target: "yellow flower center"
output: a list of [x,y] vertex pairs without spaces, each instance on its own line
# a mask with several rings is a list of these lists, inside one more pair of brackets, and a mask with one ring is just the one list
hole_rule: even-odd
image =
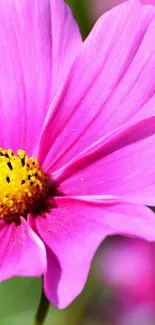
[[29,212],[35,211],[36,207],[40,205],[42,200],[46,198],[48,191],[49,179],[41,169],[37,160],[32,157],[28,157],[24,150],[18,150],[17,155],[14,155],[11,149],[5,150],[2,148],[0,148],[0,219],[5,218],[9,221],[16,221],[21,216],[26,217]]

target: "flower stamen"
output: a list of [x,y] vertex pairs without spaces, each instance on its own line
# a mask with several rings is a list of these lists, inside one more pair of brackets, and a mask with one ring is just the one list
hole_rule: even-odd
[[0,148],[0,219],[6,218],[8,220],[15,220],[21,216],[26,218],[28,213],[35,210],[36,206],[40,205],[40,202],[45,199],[48,193],[49,179],[47,175],[43,172],[39,165],[38,161],[34,158],[28,156],[24,150],[18,150],[17,155],[15,155],[11,149],[5,150],[2,148]]

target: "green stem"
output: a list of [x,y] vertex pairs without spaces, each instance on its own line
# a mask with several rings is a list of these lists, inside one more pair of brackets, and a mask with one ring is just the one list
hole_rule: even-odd
[[46,297],[45,297],[43,289],[42,288],[42,293],[40,302],[36,315],[35,320],[33,325],[43,325],[46,317],[47,315],[47,314],[50,304]]

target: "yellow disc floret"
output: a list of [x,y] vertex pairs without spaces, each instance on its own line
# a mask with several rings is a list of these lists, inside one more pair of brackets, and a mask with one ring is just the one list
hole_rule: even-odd
[[11,149],[5,150],[2,148],[0,148],[0,219],[5,218],[12,220],[16,219],[18,217],[22,216],[26,217],[29,212],[35,210],[35,205],[38,205],[40,201],[46,197],[48,190],[49,179],[41,169],[37,160],[32,157],[28,157],[24,150],[18,150],[17,155],[14,155]]

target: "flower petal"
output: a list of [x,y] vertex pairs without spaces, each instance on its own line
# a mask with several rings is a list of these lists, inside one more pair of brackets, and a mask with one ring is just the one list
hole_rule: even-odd
[[25,220],[25,219],[21,218],[21,223],[18,227],[14,222],[9,225],[2,221],[0,223],[0,243],[1,241],[0,250],[0,281],[7,279],[13,276],[40,276],[45,272],[46,268],[46,253],[45,248],[43,242],[39,238],[33,231]]
[[52,303],[60,308],[66,307],[81,291],[85,283],[93,256],[96,250],[104,238],[109,234],[120,233],[136,236],[140,236],[149,240],[155,240],[155,222],[154,213],[146,207],[120,202],[114,199],[109,199],[105,197],[102,202],[98,197],[81,198],[65,197],[55,198],[56,207],[52,209],[50,214],[48,214],[44,217],[38,217],[33,220],[34,226],[48,247],[47,252],[48,265],[44,280],[44,286],[45,292],[48,298]]
[[0,7],[0,40],[1,38],[0,50],[0,145],[15,150],[20,148],[27,149],[29,154],[32,154],[37,143],[41,128],[51,101],[59,87],[61,86],[72,63],[81,43],[81,39],[75,22],[66,4],[60,0],[30,0],[2,0]]
[[53,172],[52,176],[60,186],[61,191],[66,195],[112,195],[122,197],[126,200],[135,203],[155,206],[155,117],[151,117],[135,123],[129,123],[102,138],[93,145],[88,148],[83,153],[54,173]]
[[62,0],[49,0],[50,4],[51,16],[52,43],[52,76],[51,74],[52,80],[52,95],[54,96],[59,88],[63,83],[67,76],[69,70],[73,62],[73,61],[80,49],[82,44],[82,41],[78,26],[76,22],[71,13],[71,11],[67,4]]
[[[148,6],[144,6],[137,0],[131,0],[113,9],[101,17],[81,48],[80,52],[76,58],[70,72],[62,91],[51,108],[51,113],[47,122],[44,126],[40,143],[39,159],[45,168],[57,169],[70,160],[80,152],[97,140],[102,136],[129,121],[139,112],[138,118],[140,118],[140,109],[151,97],[155,92],[155,57],[154,53],[155,49],[154,35],[155,25],[155,7]],[[150,114],[146,106],[145,115]]]

